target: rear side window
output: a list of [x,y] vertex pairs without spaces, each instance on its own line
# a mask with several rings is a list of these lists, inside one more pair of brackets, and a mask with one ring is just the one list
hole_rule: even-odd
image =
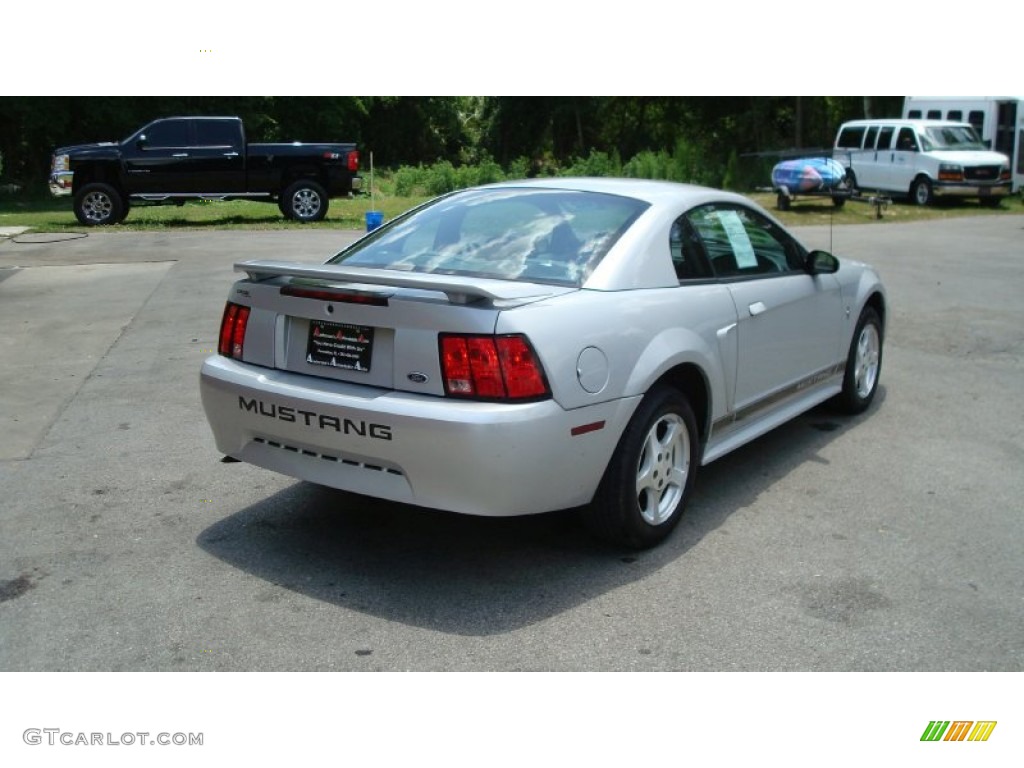
[[874,147],[878,132],[878,126],[870,126],[867,131],[864,142],[864,149],[873,149]]
[[961,110],[949,110],[947,114],[947,119],[953,121],[962,121],[963,117],[963,114]]
[[848,126],[841,129],[836,141],[836,147],[852,149],[859,149],[864,136],[865,127],[861,126],[851,127]]
[[889,149],[891,145],[893,135],[895,132],[895,128],[891,126],[881,128],[876,148],[879,150]]
[[927,118],[936,120],[941,119],[941,110],[935,109],[931,109],[933,110],[928,110],[927,114]]
[[549,283],[578,286],[584,282],[611,247],[649,205],[643,201],[618,195],[553,189],[521,188],[494,188],[457,193],[437,200],[400,218],[338,254],[330,263],[416,272]]
[[915,110],[909,110],[907,117],[910,119],[920,119],[922,115],[921,110]]
[[984,121],[985,116],[983,111],[973,110],[968,113],[968,122],[972,125],[979,136],[983,135]]
[[197,146],[233,147],[240,144],[240,136],[237,123],[230,120],[202,120],[196,120]]

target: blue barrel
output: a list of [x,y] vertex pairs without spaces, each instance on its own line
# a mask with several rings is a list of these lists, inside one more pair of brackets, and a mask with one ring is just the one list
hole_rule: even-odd
[[365,215],[366,225],[366,231],[371,232],[382,225],[384,214],[380,211],[367,211]]

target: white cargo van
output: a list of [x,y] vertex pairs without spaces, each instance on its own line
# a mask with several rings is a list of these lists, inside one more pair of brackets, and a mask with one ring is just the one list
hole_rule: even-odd
[[920,205],[928,205],[937,197],[978,198],[982,204],[995,206],[1011,192],[1010,160],[1006,155],[988,150],[969,123],[935,120],[872,119],[850,121],[841,125],[835,140],[833,157],[846,168],[848,183],[861,190],[875,190],[908,197]]

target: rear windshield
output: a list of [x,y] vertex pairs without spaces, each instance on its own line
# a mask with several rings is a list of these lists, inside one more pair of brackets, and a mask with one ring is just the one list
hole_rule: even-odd
[[648,206],[646,202],[622,196],[588,192],[526,188],[493,188],[460,192],[441,198],[395,220],[335,256],[330,263],[408,271],[580,286],[622,234]]

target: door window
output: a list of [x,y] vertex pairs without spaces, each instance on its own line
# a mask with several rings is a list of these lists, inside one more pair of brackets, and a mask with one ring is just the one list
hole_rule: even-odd
[[698,235],[716,277],[731,278],[782,274],[803,270],[805,253],[801,247],[770,220],[745,207],[725,205],[708,205],[691,211],[686,217]]
[[180,148],[190,146],[188,122],[184,120],[166,120],[155,124],[146,131],[146,148]]
[[897,140],[897,149],[905,151],[918,151],[918,144],[916,139],[914,129],[907,127],[902,127],[899,132]]
[[671,256],[675,272],[680,281],[712,278],[712,274],[699,237],[685,217],[681,217],[675,221],[670,229],[669,242]]

